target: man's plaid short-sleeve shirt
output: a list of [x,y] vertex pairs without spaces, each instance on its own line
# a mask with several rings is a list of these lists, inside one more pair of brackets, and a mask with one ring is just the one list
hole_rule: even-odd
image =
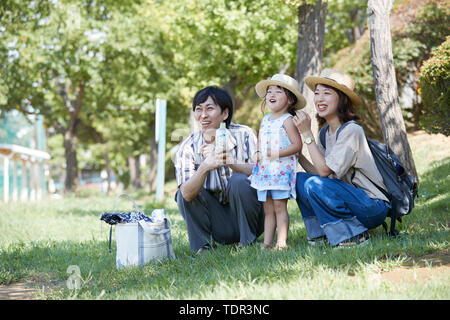
[[[201,132],[201,130],[193,133],[180,144],[176,155],[175,162],[176,176],[178,187],[182,184],[190,179],[197,170],[200,165],[205,159],[200,151],[200,147],[206,143]],[[253,130],[247,126],[233,123],[231,123],[228,129],[230,134],[227,140],[227,150],[232,149],[232,154],[238,163],[252,163],[251,157],[257,149],[257,138]],[[232,169],[227,166],[223,166],[209,172],[205,180],[203,187],[207,190],[211,191],[222,203],[226,203],[228,200],[225,195],[225,191],[227,186],[228,180],[233,173]]]

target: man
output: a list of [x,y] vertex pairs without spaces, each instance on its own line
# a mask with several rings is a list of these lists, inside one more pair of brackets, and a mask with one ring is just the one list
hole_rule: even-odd
[[[256,149],[257,138],[253,130],[246,126],[232,123],[233,108],[231,96],[225,91],[216,87],[207,87],[197,92],[193,100],[193,109],[195,120],[199,123],[201,130],[193,133],[181,143],[176,155],[175,164],[178,189],[175,198],[180,212],[186,222],[190,244],[190,248],[199,254],[213,247],[215,241],[224,244],[235,243],[239,242],[238,248],[251,243],[264,231],[264,213],[262,205],[257,199],[256,190],[250,187],[250,183],[247,177],[251,174],[253,165],[251,159]],[[215,132],[220,126],[221,122],[225,122],[228,130],[226,145],[227,153],[215,155]]]

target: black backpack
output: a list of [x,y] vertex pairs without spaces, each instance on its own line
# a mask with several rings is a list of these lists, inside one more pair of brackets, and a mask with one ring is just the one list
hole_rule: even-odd
[[[385,144],[366,138],[370,149],[374,158],[377,167],[382,177],[387,190],[379,186],[369,179],[389,200],[392,207],[388,214],[391,221],[390,229],[388,233],[386,222],[383,222],[383,227],[388,234],[395,237],[400,233],[395,228],[396,219],[402,223],[402,217],[410,213],[414,207],[414,201],[418,192],[418,183],[416,178],[408,174],[396,154],[392,151],[390,147]],[[321,143],[324,148],[326,147],[326,132],[330,126],[326,125],[319,131],[319,138]],[[359,124],[356,121],[352,120],[341,125],[336,133],[336,140],[340,132],[347,125],[351,123]]]

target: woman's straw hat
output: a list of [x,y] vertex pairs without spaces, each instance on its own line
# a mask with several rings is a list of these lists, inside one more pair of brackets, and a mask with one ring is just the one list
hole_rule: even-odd
[[314,91],[317,84],[324,84],[339,90],[346,94],[350,99],[355,106],[361,104],[361,100],[359,96],[354,92],[355,84],[352,78],[346,74],[340,72],[335,70],[329,69],[324,69],[318,77],[306,77],[305,82],[310,89]]
[[306,105],[306,101],[302,94],[300,93],[299,89],[299,85],[297,81],[293,78],[287,75],[283,74],[276,74],[269,79],[260,81],[256,84],[255,89],[257,94],[260,98],[264,98],[266,94],[267,88],[272,85],[280,86],[289,90],[297,97],[297,102],[295,106],[296,109],[301,109]]

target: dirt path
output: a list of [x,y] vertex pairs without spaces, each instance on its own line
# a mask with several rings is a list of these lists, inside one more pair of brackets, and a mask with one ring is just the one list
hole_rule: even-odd
[[5,286],[0,284],[0,300],[35,300],[33,294],[36,290],[35,287],[36,283],[32,282],[18,282]]
[[[422,256],[413,257],[402,266],[388,271],[381,270],[377,277],[381,282],[389,282],[397,284],[402,283],[420,282],[424,283],[438,276],[446,275],[450,275],[450,250],[442,252],[439,252]],[[37,299],[35,296],[36,288],[43,285],[42,281],[23,281],[4,286],[0,285],[0,300],[33,300]]]
[[412,257],[411,260],[406,263],[402,266],[386,272],[381,271],[381,278],[383,281],[387,281],[395,283],[418,282],[424,283],[432,279],[433,277],[438,276],[446,275],[450,276],[450,251],[444,251],[417,257]]

